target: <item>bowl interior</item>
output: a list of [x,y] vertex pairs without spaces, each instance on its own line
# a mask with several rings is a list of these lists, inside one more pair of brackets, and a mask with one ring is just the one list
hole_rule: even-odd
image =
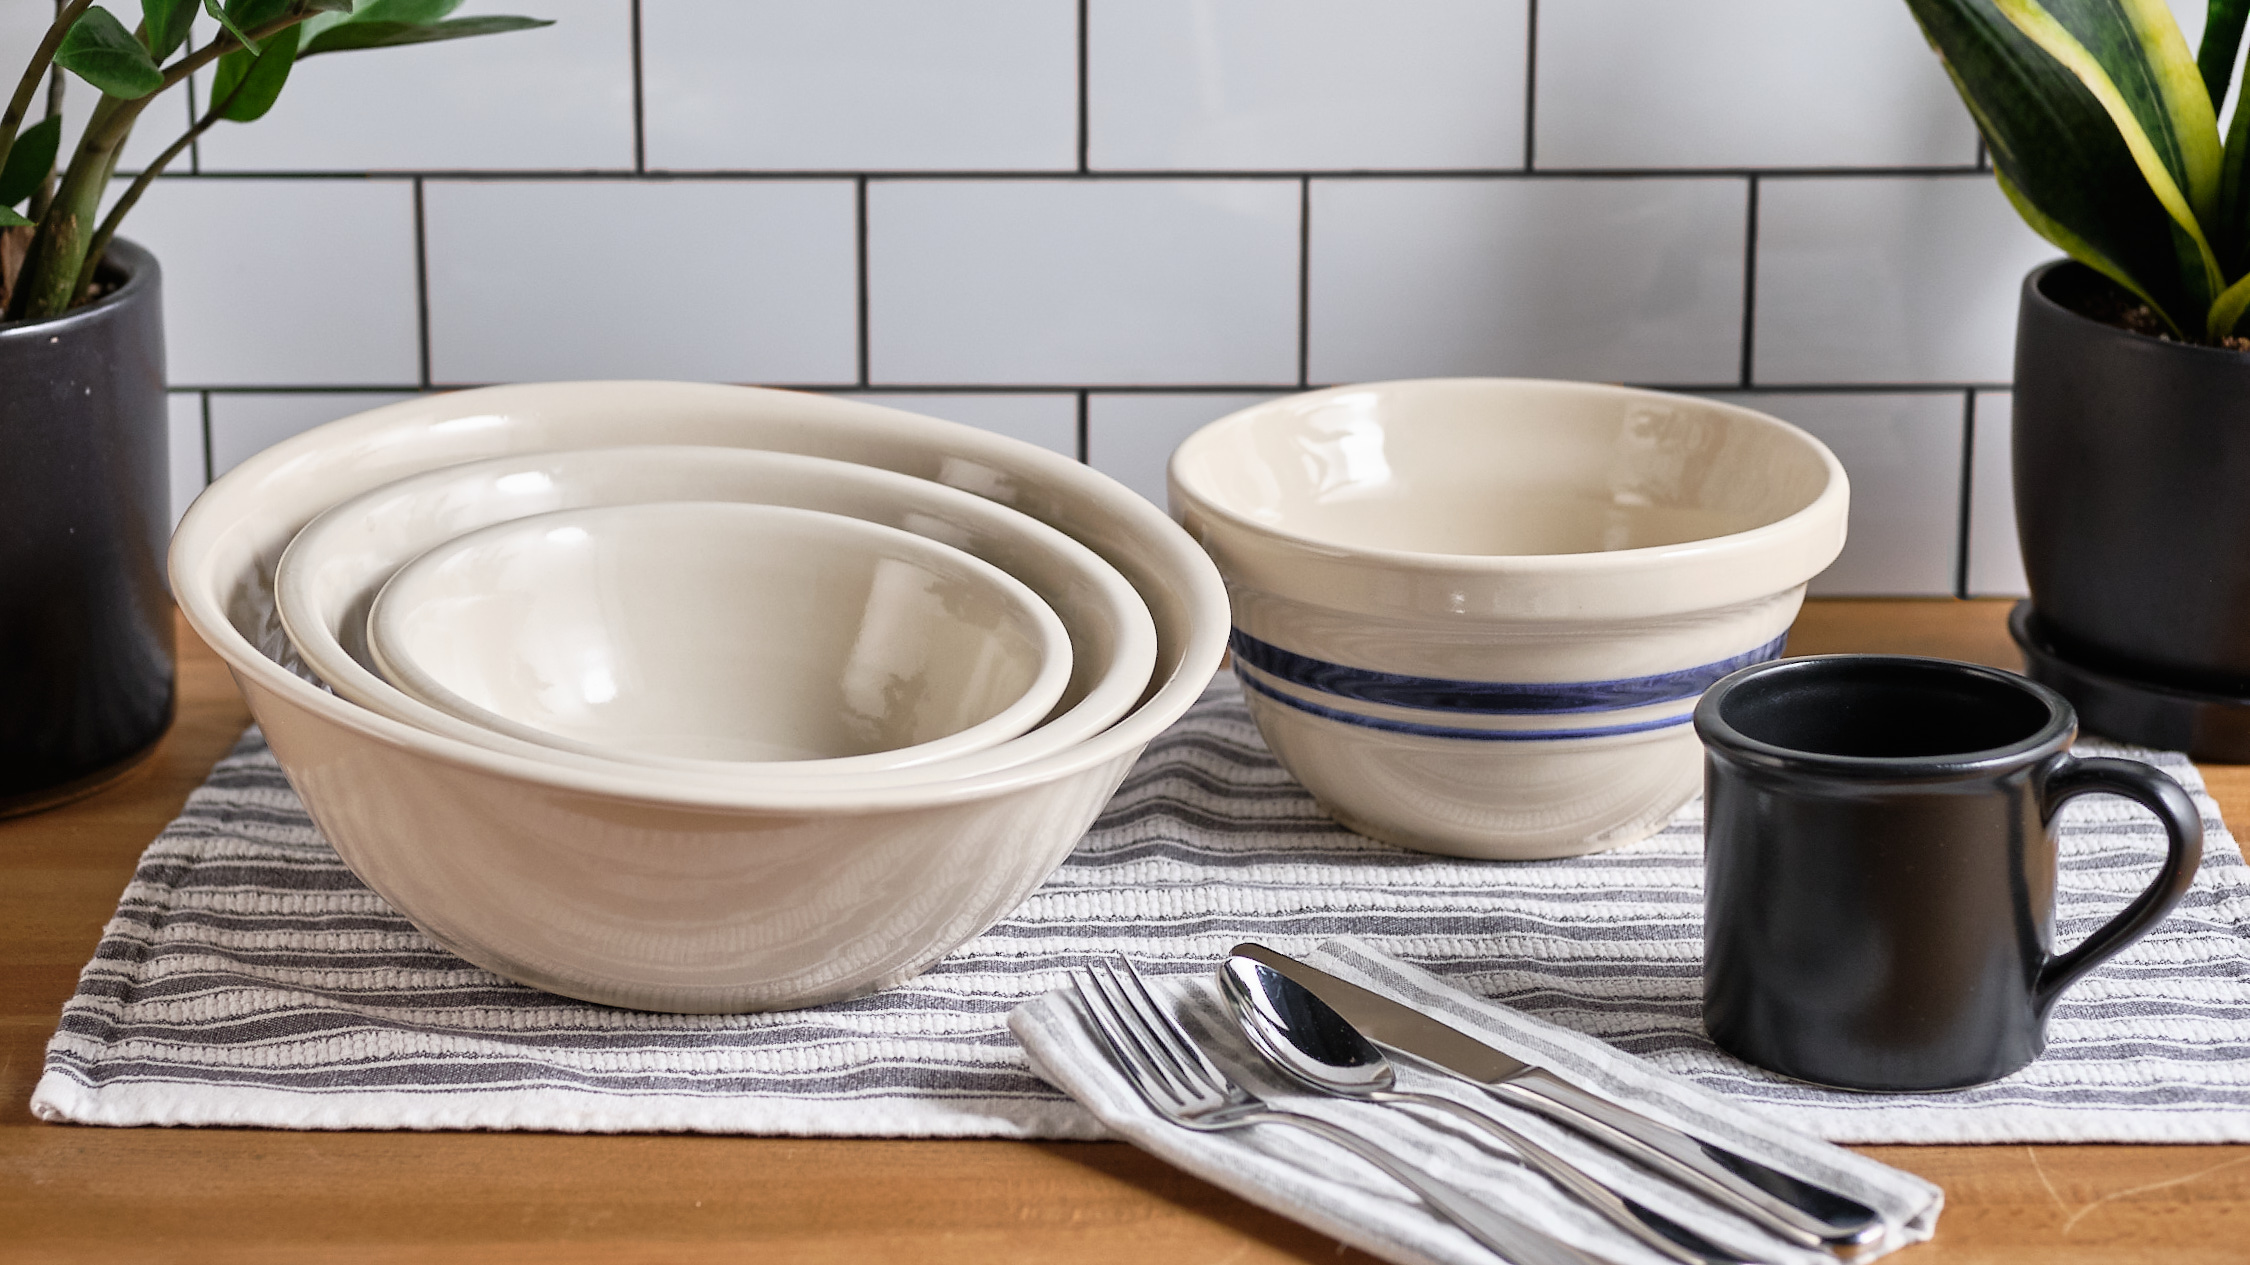
[[369,646],[393,681],[448,711],[457,703],[578,742],[645,754],[719,761],[829,760],[882,753],[899,756],[945,738],[992,744],[1029,728],[1052,706],[1068,676],[1069,646],[1059,620],[1024,584],[967,554],[906,532],[835,514],[741,503],[674,502],[563,511],[516,520],[455,538],[403,567],[378,597],[369,620]]
[[[1027,734],[969,754],[921,753],[904,763],[863,758],[794,765],[780,776],[857,779],[909,766],[927,775],[966,775],[987,766],[1029,761],[1095,734],[1127,713],[1147,686],[1156,651],[1155,627],[1145,602],[1113,565],[1058,530],[982,497],[891,471],[798,454],[699,445],[640,445],[528,453],[440,468],[381,486],[330,508],[294,538],[277,569],[275,601],[288,638],[313,673],[341,696],[411,725],[491,749],[593,769],[625,755],[491,722],[472,723],[398,689],[375,672],[363,637],[374,594],[401,564],[458,534],[552,510],[679,500],[734,501],[821,510],[899,527],[982,558],[1021,580],[1059,614],[1070,637],[1071,677],[1055,715]],[[722,776],[732,785],[767,774],[742,763],[716,769],[643,754],[649,776],[687,782]]]
[[1744,532],[1779,521],[1812,505],[1830,483],[1822,456],[1794,427],[1720,402],[1580,384],[1487,380],[1435,380],[1337,389],[1265,403],[1211,425],[1181,447],[1173,475],[1212,506],[1268,529],[1326,545],[1421,554],[1507,556],[1604,552],[1669,545]]
[[275,610],[272,582],[279,557],[301,527],[330,506],[392,481],[457,463],[517,454],[635,443],[755,448],[831,458],[910,475],[982,496],[1050,525],[1084,544],[1121,572],[1144,601],[1156,627],[1155,667],[1130,714],[1096,735],[1022,764],[995,765],[942,783],[858,788],[850,801],[857,810],[979,798],[1106,766],[1137,751],[1198,698],[1224,655],[1228,618],[1225,588],[1210,560],[1187,534],[1144,499],[1072,459],[974,428],[852,400],[754,388],[671,382],[576,382],[497,387],[402,402],[321,427],[265,451],[211,485],[183,519],[171,549],[172,585],[190,622],[252,690],[269,691],[341,741],[369,741],[520,781],[658,803],[726,810],[830,806],[835,795],[811,784],[749,789],[714,785],[652,787],[645,778],[591,769],[560,769],[420,730],[330,695],[289,670],[294,657]]

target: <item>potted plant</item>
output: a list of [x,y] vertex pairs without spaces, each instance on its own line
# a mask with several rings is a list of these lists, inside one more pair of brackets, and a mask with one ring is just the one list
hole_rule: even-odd
[[2037,268],[2022,285],[2012,429],[2016,514],[2031,595],[2010,621],[2033,674],[2071,698],[2091,728],[2131,741],[2185,749],[2205,759],[2250,761],[2250,336],[2250,171],[2250,113],[2240,99],[2223,138],[2218,120],[2250,10],[2250,0],[2211,0],[2200,51],[2192,52],[2163,0],[1906,0],[1980,126],[2001,188],[2027,223],[2071,258]]
[[[168,526],[165,382],[158,267],[152,257],[114,234],[152,180],[198,136],[221,120],[252,122],[270,109],[296,61],[308,56],[518,30],[549,23],[512,16],[449,17],[458,0],[202,0],[219,30],[200,47],[190,41],[197,0],[143,0],[136,29],[90,0],[63,0],[0,115],[0,816],[34,810],[97,790],[140,762],[170,723],[173,688],[172,614],[160,564]],[[150,100],[208,65],[210,108],[101,211],[123,145]],[[72,153],[59,155],[66,70],[100,93]],[[25,125],[44,84],[44,117]]]

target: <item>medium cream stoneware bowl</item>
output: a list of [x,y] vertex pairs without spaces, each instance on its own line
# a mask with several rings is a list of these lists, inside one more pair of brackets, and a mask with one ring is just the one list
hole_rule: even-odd
[[[789,392],[686,383],[602,382],[498,387],[406,401],[317,428],[259,453],[218,480],[190,507],[172,541],[172,589],[192,627],[224,660],[313,819],[355,873],[428,934],[472,962],[533,986],[602,1003],[661,1010],[731,1012],[816,1004],[885,987],[911,977],[1009,912],[1051,872],[1097,815],[1144,747],[1198,698],[1225,654],[1226,591],[1208,557],[1153,505],[1074,460],[992,433],[860,402]],[[1064,530],[1115,565],[1145,598],[1158,630],[1158,657],[1148,696],[1118,724],[1059,754],[971,777],[863,792],[844,804],[822,793],[654,787],[632,772],[596,773],[503,754],[414,728],[333,695],[290,671],[271,595],[274,566],[291,537],[321,510],[379,485],[445,465],[531,451],[606,446],[628,441],[768,448],[863,462],[982,494]]]
[[371,606],[366,643],[380,671],[407,692],[461,718],[535,742],[636,763],[724,771],[745,765],[779,775],[802,768],[886,770],[983,750],[1029,730],[1056,704],[1070,675],[1070,643],[1060,620],[1035,592],[997,567],[933,540],[848,516],[739,502],[676,501],[551,512],[489,527],[443,542],[396,572]]
[[1514,860],[1572,855],[1619,845],[1653,833],[1700,785],[1700,750],[1688,722],[1702,689],[1734,669],[1777,655],[1809,580],[1835,558],[1843,543],[1849,490],[1843,468],[1819,441],[1782,421],[1730,404],[1618,387],[1532,380],[1458,379],[1350,385],[1267,402],[1209,424],[1176,449],[1168,471],[1173,512],[1219,564],[1233,599],[1235,665],[1253,715],[1274,753],[1344,825],[1379,839],[1442,854]]
[[696,767],[646,769],[649,784],[695,786],[718,776],[732,789],[802,785],[806,777],[834,778],[836,789],[870,790],[909,780],[974,776],[1053,754],[1103,731],[1133,708],[1148,690],[1158,637],[1147,605],[1116,567],[1061,531],[986,498],[894,471],[801,454],[698,445],[634,445],[526,453],[444,467],[387,483],[326,510],[292,538],[275,569],[274,603],[289,645],[316,678],[347,699],[411,726],[499,751],[593,772],[619,773],[615,760],[545,746],[472,724],[404,694],[370,669],[363,633],[373,597],[400,565],[454,536],[524,516],[563,509],[687,499],[741,501],[839,513],[897,527],[968,552],[1023,580],[1060,615],[1072,638],[1072,675],[1058,714],[1023,736],[975,753],[885,774],[823,772],[823,765],[798,766],[782,784],[740,765],[718,774]]

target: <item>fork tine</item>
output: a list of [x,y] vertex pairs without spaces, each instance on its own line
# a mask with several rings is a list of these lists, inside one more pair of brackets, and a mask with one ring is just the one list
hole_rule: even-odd
[[1167,1046],[1158,1028],[1139,1009],[1109,964],[1097,961],[1089,966],[1086,973],[1100,991],[1113,1019],[1131,1037],[1141,1053],[1145,1064],[1162,1081],[1167,1092],[1183,1105],[1191,1104],[1209,1095]]
[[1130,1027],[1116,1011],[1114,1003],[1104,994],[1091,971],[1072,970],[1069,974],[1070,981],[1100,1040],[1136,1091],[1159,1113],[1169,1115],[1180,1109],[1181,1099],[1167,1102],[1159,1099],[1160,1090],[1167,1096],[1173,1096],[1172,1087],[1130,1032]]
[[1133,963],[1121,953],[1116,958],[1125,968],[1131,984],[1130,1000],[1143,1019],[1168,1046],[1172,1058],[1191,1079],[1198,1080],[1210,1091],[1217,1092],[1230,1082],[1193,1041],[1189,1040],[1166,1009],[1158,1002]]

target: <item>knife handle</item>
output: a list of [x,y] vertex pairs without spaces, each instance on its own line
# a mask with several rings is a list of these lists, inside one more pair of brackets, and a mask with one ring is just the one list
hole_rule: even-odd
[[1755,1222],[1791,1242],[1848,1259],[1880,1245],[1887,1231],[1878,1213],[1863,1204],[1687,1134],[1581,1090],[1538,1068],[1504,1081],[1483,1086],[1494,1095],[1585,1134]]

